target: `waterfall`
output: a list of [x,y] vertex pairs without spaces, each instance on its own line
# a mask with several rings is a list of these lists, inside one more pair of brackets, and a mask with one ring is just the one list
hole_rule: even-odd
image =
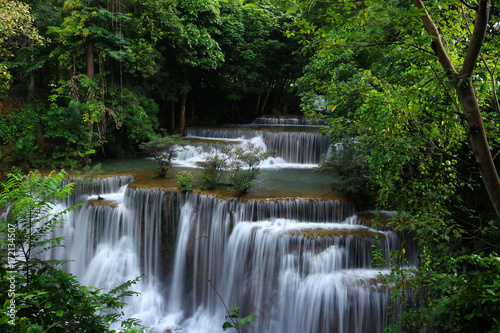
[[144,275],[131,289],[140,293],[138,297],[129,297],[124,301],[128,304],[123,310],[125,317],[134,317],[149,325],[153,325],[161,320],[165,312],[164,288],[162,278],[165,273],[162,255],[162,240],[166,235],[166,226],[162,224],[163,216],[164,192],[158,190],[132,189],[123,184],[132,180],[132,177],[106,177],[101,180],[101,195],[105,200],[96,200],[96,196],[91,196],[77,191],[56,209],[61,210],[76,203],[84,203],[81,207],[65,215],[66,222],[63,228],[55,230],[53,236],[63,236],[65,248],[59,247],[53,249],[52,256],[71,261],[64,267],[67,271],[76,275],[82,284],[97,287],[106,291],[110,291],[125,282]]
[[300,126],[319,125],[323,125],[324,121],[320,120],[312,121],[304,117],[283,117],[261,116],[263,117],[258,117],[254,120],[253,124],[274,125],[283,125]]
[[[380,235],[384,258],[389,259],[390,250],[399,244],[398,235],[392,231],[378,231],[366,226],[353,215],[346,216],[353,212],[349,202],[301,200],[248,201],[224,200],[209,196],[190,195],[178,198],[182,203],[181,208],[171,291],[167,312],[176,313],[182,309],[181,321],[176,323],[188,332],[219,332],[225,313],[222,303],[207,281],[190,270],[186,263],[188,259],[194,270],[213,280],[215,286],[229,308],[236,306],[241,308],[242,315],[259,315],[258,321],[249,324],[251,331],[262,332],[360,332],[382,332],[388,318],[389,293],[378,279],[379,270],[372,263],[371,248],[375,241],[375,235]],[[187,248],[192,243],[188,256]]]
[[286,132],[264,131],[237,129],[221,129],[199,128],[187,128],[185,132],[187,138],[209,138],[232,139],[249,140],[260,136],[267,149],[276,149],[278,157],[282,158],[286,163],[301,164],[318,164],[321,160],[322,156],[328,153],[330,146],[330,137],[323,134],[312,132]]
[[[389,312],[390,294],[379,278],[379,272],[388,273],[390,267],[376,268],[372,261],[372,248],[378,236],[383,257],[389,259],[391,250],[399,248],[400,235],[386,228],[377,231],[366,219],[359,218],[352,202],[339,200],[295,199],[239,200],[192,193],[165,193],[161,190],[134,188],[122,184],[126,179],[105,178],[103,200],[77,192],[74,196],[84,202],[83,206],[67,215],[68,223],[57,231],[66,238],[64,251],[56,250],[61,259],[71,259],[65,268],[77,276],[82,283],[109,290],[142,274],[147,275],[130,289],[140,292],[140,296],[126,298],[125,316],[139,319],[154,332],[219,333],[226,314],[225,309],[215,291],[201,274],[210,279],[228,307],[241,307],[241,316],[258,315],[258,320],[245,325],[245,329],[261,333],[284,332],[382,332],[393,312]],[[60,209],[70,204],[70,198]]]

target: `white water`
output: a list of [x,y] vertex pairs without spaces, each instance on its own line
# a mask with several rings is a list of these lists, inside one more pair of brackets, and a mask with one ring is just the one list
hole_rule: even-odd
[[[311,132],[281,132],[226,129],[188,128],[186,131],[186,138],[203,139],[220,141],[239,142],[243,145],[249,142],[262,149],[262,151],[267,151],[272,149],[276,151],[276,157],[270,158],[262,163],[262,168],[306,168],[308,169],[316,167],[318,163],[322,161],[322,155],[328,155],[330,146],[329,137],[322,134]],[[203,160],[203,154],[196,149],[204,145],[220,146],[220,144],[214,144],[205,143],[196,145],[188,145],[185,151],[181,152],[178,157],[173,161],[176,166],[195,167],[196,163]]]
[[[379,232],[355,223],[357,219],[353,216],[345,221],[340,213],[334,212],[311,214],[312,222],[294,220],[295,201],[281,202],[281,209],[267,202],[251,203],[230,202],[208,197],[190,196],[183,205],[180,221],[173,282],[168,309],[174,313],[183,308],[182,320],[176,323],[187,332],[219,332],[224,319],[224,307],[207,281],[192,273],[185,265],[187,245],[199,237],[208,236],[195,242],[190,251],[190,261],[195,270],[214,280],[215,286],[229,307],[240,306],[243,316],[253,314],[258,315],[259,319],[249,325],[252,331],[261,332],[365,332],[369,326],[371,332],[381,332],[387,318],[388,295],[377,280],[379,272],[371,263],[371,247],[374,237],[357,236],[367,234],[381,234],[385,247],[383,251],[387,259],[391,247],[399,240],[394,232]],[[313,202],[300,202],[313,212],[318,209]],[[299,232],[313,229],[319,236],[308,237]],[[268,220],[251,221],[251,216],[268,215]],[[324,232],[340,231],[340,236],[320,236]],[[334,210],[338,203],[328,202],[324,207]],[[336,216],[340,218],[337,222],[324,220],[328,217]],[[279,218],[284,213],[290,213],[290,219]]]
[[312,125],[310,120],[304,117],[281,117],[263,116],[257,118],[252,122],[255,124],[273,125],[286,126],[315,126],[324,124],[324,121],[312,121]]
[[[155,332],[220,332],[225,316],[225,308],[207,281],[190,270],[187,264],[188,259],[194,269],[213,281],[228,307],[240,306],[242,316],[258,315],[258,320],[245,325],[250,331],[263,333],[280,332],[381,332],[391,314],[387,310],[389,295],[378,279],[379,270],[371,262],[371,247],[377,234],[382,240],[384,257],[388,258],[391,248],[397,248],[399,239],[395,232],[373,230],[364,222],[359,221],[351,204],[339,201],[303,200],[269,200],[239,201],[192,194],[165,194],[158,190],[133,189],[109,187],[114,192],[101,195],[112,204],[92,204],[88,202],[82,207],[68,216],[69,222],[61,231],[66,237],[66,248],[63,252],[73,261],[67,268],[85,284],[109,290],[126,281],[142,274],[148,275],[132,288],[143,295],[127,299],[128,304],[124,310],[125,316],[138,318]],[[163,245],[175,235],[176,239],[171,260]],[[187,255],[187,248],[198,237],[204,237],[193,243]]]

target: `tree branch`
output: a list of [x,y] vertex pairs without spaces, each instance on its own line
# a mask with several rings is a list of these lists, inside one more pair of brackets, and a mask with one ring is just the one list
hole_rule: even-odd
[[336,4],[343,4],[347,2],[362,2],[365,0],[355,0],[337,1],[331,1],[333,2],[320,0],[316,0],[313,2],[318,3],[331,5]]
[[432,42],[438,59],[448,76],[455,77],[458,73],[455,69],[443,45],[440,35],[439,31],[431,18],[428,13],[424,5],[421,0],[412,0],[414,6],[418,8],[422,13],[420,17],[425,29],[430,35],[434,37]]
[[[495,74],[496,68],[498,64],[499,59],[497,57],[495,64],[493,68],[493,70],[491,70],[487,63],[485,58],[484,57],[482,52],[481,51],[480,56],[482,61],[490,77],[492,89],[492,95],[495,108],[500,120],[500,105],[496,91],[496,83]],[[467,17],[463,8],[462,6],[462,12],[463,16],[467,21]],[[470,29],[468,23],[467,26],[468,32],[472,34],[472,32]]]
[[464,0],[460,0],[461,3],[468,8],[476,11],[480,8],[479,7],[478,5],[474,6],[468,3]]
[[490,6],[490,0],[479,0],[479,8],[475,16],[475,21],[474,28],[464,60],[460,76],[467,78],[470,78],[475,68],[480,52],[486,32],[487,25],[489,16]]

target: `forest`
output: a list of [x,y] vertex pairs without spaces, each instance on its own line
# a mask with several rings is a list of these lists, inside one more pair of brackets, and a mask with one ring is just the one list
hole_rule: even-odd
[[[182,135],[187,126],[247,123],[262,115],[307,117],[311,122],[320,121],[336,149],[318,170],[334,177],[333,188],[380,211],[395,211],[387,225],[416,239],[419,247],[418,266],[396,264],[384,279],[391,286],[394,303],[404,308],[403,314],[392,320],[386,332],[500,332],[500,105],[498,97],[500,81],[500,3],[496,0],[177,0],[0,0],[0,180],[11,174],[27,174],[31,169],[77,169],[90,164],[93,159],[135,157],[143,144],[158,135]],[[393,261],[404,261],[404,249],[391,253]],[[374,246],[374,258],[382,260]]]

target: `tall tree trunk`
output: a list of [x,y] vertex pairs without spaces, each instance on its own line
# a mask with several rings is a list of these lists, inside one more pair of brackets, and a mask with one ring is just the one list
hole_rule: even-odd
[[262,106],[260,114],[262,116],[264,113],[265,108],[270,94],[271,89],[270,87],[266,94],[266,96],[263,103],[262,102]]
[[180,121],[179,130],[179,134],[183,135],[186,123],[185,118],[186,110],[187,92],[183,92],[181,95],[180,115]]
[[174,133],[175,125],[175,102],[173,99],[171,102],[171,132]]
[[191,109],[191,113],[190,118],[191,116],[191,121],[193,121],[195,117],[195,106],[194,99],[192,99]]
[[93,78],[95,72],[94,65],[94,44],[92,40],[89,40],[87,43],[86,61],[87,69],[87,77],[89,78]]
[[[92,40],[89,40],[87,43],[86,61],[87,69],[87,77],[92,79],[95,73],[94,64],[94,44]],[[92,146],[92,138],[94,129],[94,125],[91,119],[90,121],[88,133],[89,139],[87,146],[87,150],[90,150]],[[90,155],[86,154],[83,160],[83,164],[87,166],[89,159]]]
[[258,115],[260,104],[262,94],[260,92],[257,99],[256,107],[255,110],[254,115]]

